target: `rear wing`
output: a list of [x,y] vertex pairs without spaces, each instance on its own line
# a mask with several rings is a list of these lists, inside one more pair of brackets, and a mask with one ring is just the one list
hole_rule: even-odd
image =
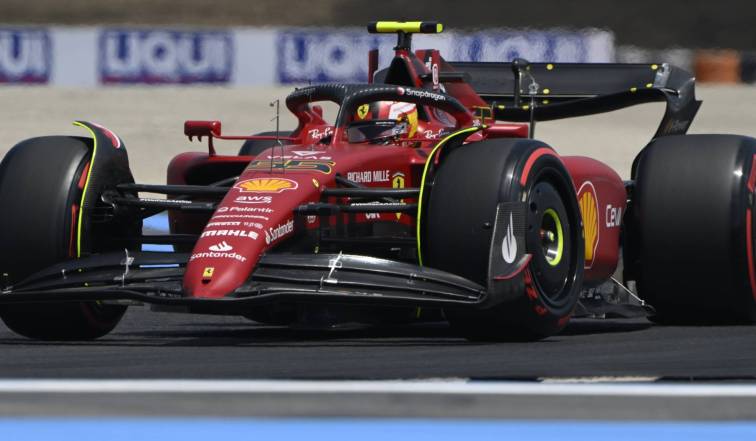
[[[453,70],[441,73],[440,82],[464,82],[469,84],[481,98],[491,105],[492,117],[497,120],[514,121],[545,121],[607,112],[639,104],[653,102],[666,102],[666,111],[654,137],[686,133],[702,102],[695,98],[695,78],[685,70],[664,63],[656,64],[535,63],[530,63],[523,71],[519,97],[515,96],[516,70],[512,63],[486,62],[447,62]],[[537,92],[532,96],[528,93],[532,78],[538,85]]]

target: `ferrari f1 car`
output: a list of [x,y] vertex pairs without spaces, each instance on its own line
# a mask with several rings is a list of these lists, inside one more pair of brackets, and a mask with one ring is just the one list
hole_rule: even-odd
[[[687,72],[666,64],[572,64],[513,62],[490,63],[446,62],[436,50],[411,50],[412,34],[441,32],[439,22],[376,22],[368,31],[398,33],[395,55],[388,68],[377,70],[378,51],[370,51],[368,84],[325,84],[295,89],[284,102],[299,122],[295,129],[245,137],[224,135],[219,121],[186,121],[185,135],[208,139],[208,153],[181,153],[168,165],[166,186],[134,183],[123,141],[113,131],[93,123],[77,121],[87,137],[49,136],[20,141],[0,164],[0,268],[1,272],[0,315],[9,328],[24,336],[43,339],[84,339],[104,336],[115,327],[129,305],[150,304],[155,309],[198,313],[243,315],[264,324],[326,326],[348,322],[362,323],[446,320],[462,335],[472,339],[538,339],[558,333],[574,315],[617,316],[647,315],[660,322],[753,322],[756,318],[756,274],[753,212],[756,183],[756,139],[733,135],[685,135],[701,103],[694,96],[694,80]],[[627,183],[605,164],[587,157],[563,156],[533,136],[538,121],[593,114],[653,101],[666,102],[666,112],[652,141],[637,154]],[[143,219],[167,211],[170,228],[166,234],[143,234]],[[214,140],[246,140],[239,155],[216,155]],[[322,101],[339,106],[334,121],[324,119]],[[172,252],[143,251],[143,244],[170,244]],[[624,267],[615,277],[620,256]]]

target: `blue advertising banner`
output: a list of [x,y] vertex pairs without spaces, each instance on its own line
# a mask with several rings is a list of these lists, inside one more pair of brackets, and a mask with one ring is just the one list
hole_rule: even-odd
[[[521,31],[494,30],[476,33],[448,33],[435,36],[415,35],[415,48],[438,48],[444,58],[450,61],[507,61],[520,57],[536,62],[613,62],[614,50],[613,36],[610,32],[596,30],[574,31]],[[361,30],[317,29],[280,29],[276,41],[277,62],[276,67],[278,83],[363,82],[367,80],[367,52],[371,49],[378,48],[380,52],[380,65],[385,67],[390,59],[396,37],[392,35],[370,35]]]
[[24,28],[0,28],[0,83],[47,84],[50,78],[52,68],[51,41],[48,29]]
[[231,79],[234,62],[234,45],[232,33],[223,31],[203,31],[106,29],[100,32],[98,40],[98,69],[100,82],[104,84],[135,83],[162,84],[217,83],[228,83]]
[[367,80],[367,54],[370,49],[378,48],[383,52],[391,50],[392,44],[385,36],[370,35],[363,31],[346,31],[297,29],[279,31],[276,43],[278,83],[337,82],[363,82]]

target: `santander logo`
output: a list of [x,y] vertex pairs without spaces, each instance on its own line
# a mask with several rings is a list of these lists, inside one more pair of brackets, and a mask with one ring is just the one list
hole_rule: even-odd
[[223,241],[215,245],[209,246],[209,250],[216,252],[224,252],[233,250],[233,247],[229,245],[226,241]]

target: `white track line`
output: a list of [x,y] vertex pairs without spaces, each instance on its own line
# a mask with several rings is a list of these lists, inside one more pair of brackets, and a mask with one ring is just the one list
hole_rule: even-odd
[[0,393],[196,393],[253,394],[414,394],[459,395],[579,396],[706,397],[756,397],[756,385],[633,384],[568,384],[513,382],[437,381],[302,381],[252,380],[248,381],[224,380],[0,380]]

